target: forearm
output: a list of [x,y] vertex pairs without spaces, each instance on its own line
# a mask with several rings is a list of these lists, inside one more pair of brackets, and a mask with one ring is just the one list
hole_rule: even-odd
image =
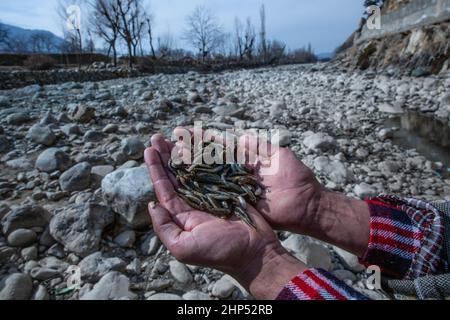
[[307,268],[303,263],[292,256],[283,248],[281,246],[276,248],[268,248],[266,253],[259,259],[255,259],[251,266],[249,266],[242,271],[231,275],[257,299],[262,300],[274,300],[289,281],[298,274],[304,272]]
[[342,248],[358,256],[362,256],[367,249],[368,245],[370,229],[370,213],[369,208],[366,202],[359,200],[350,198],[344,195],[326,190],[322,193],[314,216],[314,220],[309,224],[309,228],[307,234],[315,238]]

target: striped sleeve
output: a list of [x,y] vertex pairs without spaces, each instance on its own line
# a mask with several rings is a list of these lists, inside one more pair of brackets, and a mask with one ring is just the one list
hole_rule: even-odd
[[370,211],[370,235],[368,248],[365,254],[361,257],[360,262],[365,265],[377,265],[387,277],[403,279],[414,279],[422,276],[444,272],[447,268],[443,254],[443,236],[444,228],[442,218],[442,213],[430,204],[426,202],[414,199],[402,199],[392,196],[380,196],[367,201]]
[[308,269],[301,274],[293,278],[283,289],[278,296],[276,300],[367,300],[369,299],[329,273],[321,269]]

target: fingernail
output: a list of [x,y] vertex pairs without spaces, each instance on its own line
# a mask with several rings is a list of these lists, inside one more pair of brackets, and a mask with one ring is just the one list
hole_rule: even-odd
[[149,205],[151,209],[155,209],[156,207],[156,203],[153,201],[152,200],[149,204]]

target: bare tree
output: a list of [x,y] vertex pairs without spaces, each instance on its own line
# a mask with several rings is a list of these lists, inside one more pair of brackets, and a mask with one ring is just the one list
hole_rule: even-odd
[[242,24],[239,18],[237,17],[235,18],[234,27],[235,31],[234,32],[234,36],[235,40],[234,45],[235,55],[241,60],[243,59],[244,53],[242,39],[242,32],[243,34],[242,28],[243,30]]
[[119,33],[122,38],[125,42],[128,50],[129,62],[129,66],[132,67],[133,65],[133,59],[136,55],[136,51],[141,39],[144,29],[145,24],[144,19],[144,11],[142,3],[142,0],[115,0],[116,2],[118,12],[120,19]]
[[48,53],[52,52],[55,48],[55,47],[52,36],[50,34],[46,33],[37,33],[33,35],[32,35],[29,41],[30,51],[34,52],[35,53],[41,53],[45,52]]
[[262,56],[264,63],[267,59],[267,45],[266,24],[266,14],[265,5],[263,4],[260,9],[260,52]]
[[171,57],[173,56],[174,44],[174,38],[169,29],[166,33],[165,33],[160,37],[158,37],[158,52],[159,56],[163,59],[167,57]]
[[184,36],[185,40],[191,42],[195,48],[197,48],[200,56],[203,62],[209,57],[221,42],[222,33],[221,28],[215,16],[205,7],[201,6],[197,6],[192,13],[187,19],[187,27]]
[[114,66],[117,66],[117,47],[119,35],[120,19],[119,12],[115,0],[94,0],[90,3],[92,10],[92,14],[91,23],[95,34],[101,38],[107,43],[108,47],[107,53],[109,57],[112,50]]
[[153,15],[149,13],[145,13],[144,16],[146,26],[148,37],[152,57],[156,59],[156,55],[153,43]]
[[242,24],[238,18],[235,19],[235,50],[240,60],[246,59],[251,60],[253,59],[254,52],[256,40],[255,28],[252,23],[250,17],[247,17],[246,24],[244,32]]

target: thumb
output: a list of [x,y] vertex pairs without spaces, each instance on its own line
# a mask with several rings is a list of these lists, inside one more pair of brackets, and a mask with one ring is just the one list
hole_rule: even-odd
[[150,202],[148,207],[150,215],[152,220],[153,228],[156,233],[165,246],[171,251],[172,251],[174,247],[184,230],[181,229],[175,222],[169,212],[158,204],[154,202]]

